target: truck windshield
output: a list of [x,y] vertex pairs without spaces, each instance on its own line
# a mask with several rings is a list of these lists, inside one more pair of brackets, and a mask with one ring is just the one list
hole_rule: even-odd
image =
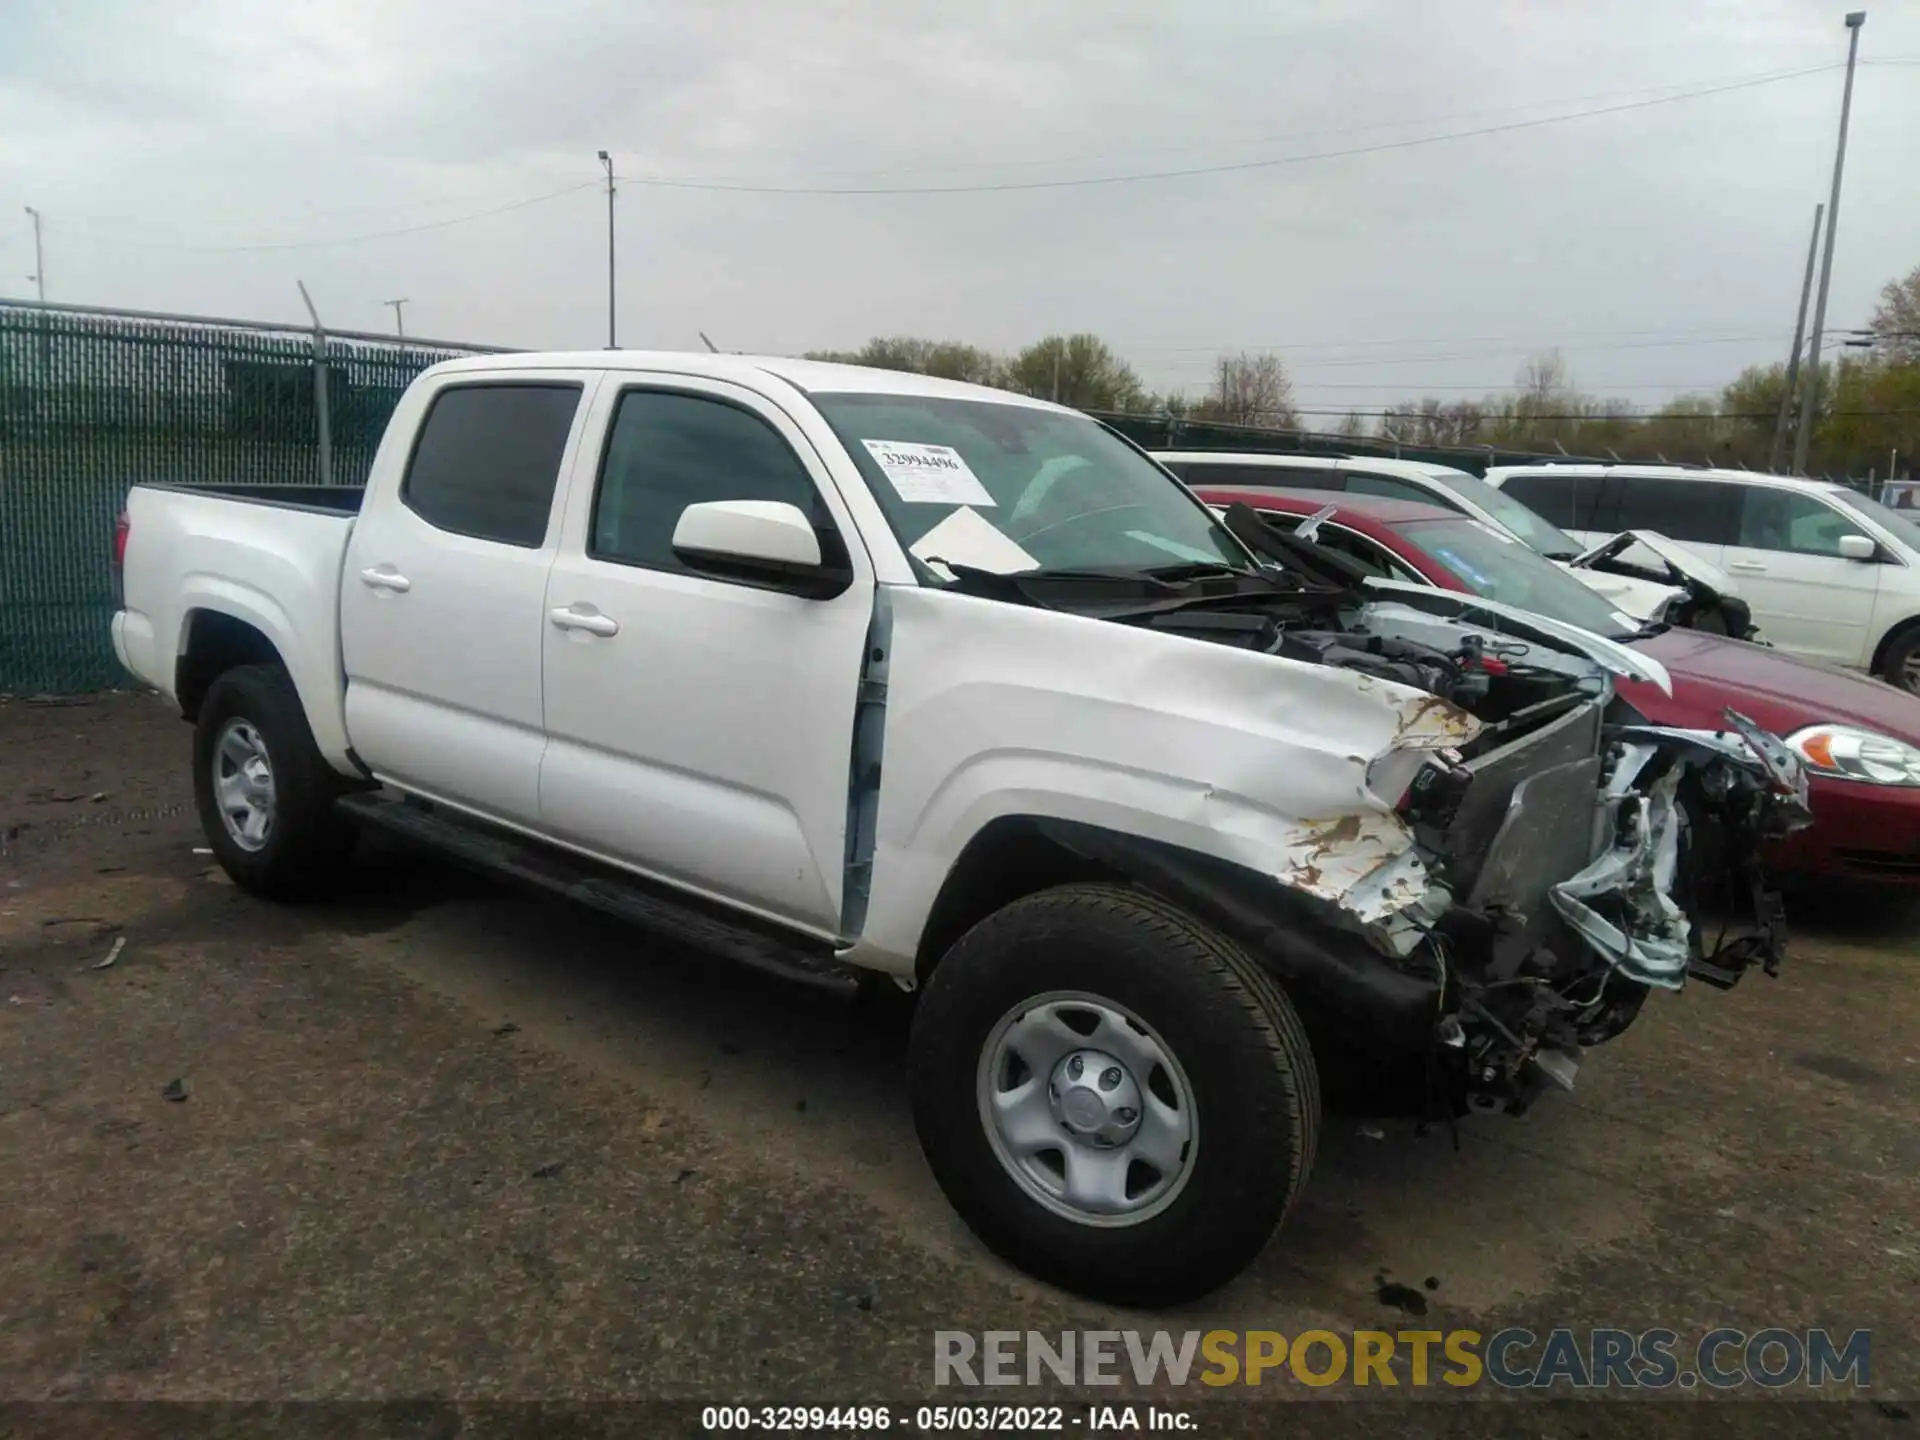
[[1196,567],[1251,569],[1257,564],[1207,509],[1157,466],[1087,417],[1016,404],[903,394],[825,393],[811,398],[846,445],[902,544],[930,567],[945,562],[1005,573],[1037,570],[1162,571]]
[[1596,593],[1566,571],[1524,545],[1476,521],[1463,518],[1406,521],[1391,527],[1448,571],[1474,594],[1521,608],[1614,640],[1633,638],[1636,626]]

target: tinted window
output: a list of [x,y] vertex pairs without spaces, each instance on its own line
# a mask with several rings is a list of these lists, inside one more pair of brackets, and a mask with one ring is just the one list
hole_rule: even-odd
[[1345,477],[1338,471],[1318,468],[1247,465],[1206,462],[1188,462],[1183,479],[1191,486],[1212,486],[1245,488],[1333,490],[1343,490]]
[[1501,492],[1519,501],[1557,527],[1569,530],[1592,530],[1598,528],[1593,522],[1596,502],[1600,489],[1600,479],[1595,476],[1545,473],[1513,475],[1500,488]]
[[1737,544],[1743,547],[1809,555],[1839,557],[1839,537],[1866,533],[1861,528],[1820,499],[1812,495],[1755,486],[1741,486],[1743,495]]
[[441,391],[432,402],[415,446],[401,490],[404,503],[429,524],[449,532],[535,549],[544,541],[561,459],[580,396],[578,385],[499,384],[454,387]]
[[1349,472],[1345,489],[1349,492],[1439,506],[1448,509],[1457,508],[1448,500],[1401,479],[1378,475]]
[[763,419],[723,401],[673,392],[630,391],[621,398],[604,456],[594,512],[589,552],[592,556],[666,570],[688,571],[672,550],[672,537],[683,510],[694,503],[724,500],[776,501],[797,505],[823,533],[831,533],[831,521],[820,494],[790,446]]
[[1410,521],[1393,527],[1477,595],[1526,609],[1610,638],[1622,638],[1633,630],[1627,618],[1615,612],[1611,604],[1560,567],[1507,536],[1464,517],[1458,520]]
[[[1877,522],[1914,550],[1920,551],[1920,526],[1914,522],[1920,511],[1912,507],[1913,491],[1906,489],[1896,491],[1893,501],[1884,503],[1850,490],[1831,492],[1831,498],[1844,507]],[[1900,505],[1898,509],[1888,509],[1889,503]]]
[[1740,487],[1705,480],[1659,477],[1610,475],[1606,478],[1599,508],[1603,523],[1593,528],[1615,532],[1636,529],[1650,530],[1679,541],[1715,545],[1732,543],[1740,505]]

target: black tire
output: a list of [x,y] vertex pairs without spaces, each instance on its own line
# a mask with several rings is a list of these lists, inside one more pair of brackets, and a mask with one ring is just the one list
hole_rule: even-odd
[[[1280,1222],[1311,1168],[1321,1117],[1318,1073],[1300,1019],[1275,982],[1242,947],[1167,901],[1116,885],[1080,884],[1058,887],[1014,902],[972,928],[937,966],[920,1000],[911,1036],[910,1087],[917,1131],[934,1175],[961,1216],[992,1251],[1036,1277],[1100,1301],[1161,1307],[1203,1296],[1231,1279],[1256,1257]],[[1002,1019],[1027,1000],[1060,991],[1089,993],[1120,1007],[1155,1031],[1181,1067],[1191,1088],[1197,1140],[1183,1186],[1159,1212],[1128,1225],[1097,1225],[1061,1214],[1030,1195],[997,1157],[982,1117],[978,1086],[983,1052]]]
[[1920,693],[1920,686],[1914,677],[1920,674],[1920,670],[1909,670],[1920,655],[1920,625],[1915,625],[1893,636],[1889,642],[1880,668],[1880,678],[1909,693]]
[[[278,665],[252,664],[225,671],[209,688],[198,715],[194,744],[194,789],[203,829],[219,863],[240,888],[275,901],[309,899],[332,890],[346,869],[356,837],[356,829],[334,804],[349,786],[317,751],[300,699],[287,672]],[[228,829],[215,788],[216,750],[223,732],[234,720],[249,724],[264,746],[272,770],[273,820],[259,849],[247,849]]]

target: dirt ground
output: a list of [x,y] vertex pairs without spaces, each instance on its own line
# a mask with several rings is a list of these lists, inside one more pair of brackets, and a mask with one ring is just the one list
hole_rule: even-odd
[[[1338,1405],[1370,1433],[1713,1434],[1730,1415],[1755,1432],[1905,1434],[1920,1379],[1920,949],[1910,904],[1849,905],[1803,923],[1781,978],[1655,999],[1632,1032],[1591,1058],[1573,1095],[1548,1097],[1525,1119],[1465,1121],[1458,1137],[1331,1117],[1318,1168],[1288,1224],[1248,1274],[1212,1299],[1169,1317],[1111,1313],[1028,1281],[985,1254],[948,1210],[918,1155],[904,1096],[901,1021],[712,960],[401,850],[368,845],[354,895],[317,909],[280,910],[237,893],[202,850],[186,776],[190,730],[153,697],[112,694],[69,703],[0,702],[0,1402],[278,1400],[867,1402],[931,1397],[934,1330],[1476,1328],[1582,1326],[1872,1329],[1871,1401],[1849,1403],[1547,1402]],[[1205,1434],[1274,1426],[1272,1387],[1259,1398],[1195,1400]],[[0,1435],[71,1422],[79,1409],[0,1405]]]

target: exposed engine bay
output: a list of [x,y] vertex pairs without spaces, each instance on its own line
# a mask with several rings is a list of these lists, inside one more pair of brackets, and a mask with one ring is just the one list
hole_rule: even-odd
[[[1520,1112],[1548,1084],[1570,1089],[1584,1051],[1623,1032],[1653,989],[1679,990],[1690,978],[1725,989],[1755,965],[1776,973],[1787,943],[1781,902],[1762,876],[1759,855],[1766,843],[1810,823],[1805,770],[1783,744],[1731,711],[1721,732],[1652,727],[1614,691],[1615,674],[1667,681],[1654,662],[1598,637],[1470,596],[1370,579],[1342,555],[1264,526],[1253,512],[1234,506],[1225,523],[1252,550],[1278,563],[1270,572],[1218,571],[1177,584],[1144,577],[1131,595],[1093,575],[961,573],[960,583],[981,592],[1336,668],[1413,689],[1473,718],[1457,745],[1390,750],[1368,768],[1368,801],[1390,808],[1403,842],[1367,878],[1374,919],[1359,919],[1360,904],[1296,903],[1199,864],[1145,852],[1099,856],[1200,909],[1259,947],[1313,1027],[1404,1079],[1407,1105],[1435,1119],[1475,1110]],[[1343,844],[1343,824],[1331,824],[1325,843]]]

